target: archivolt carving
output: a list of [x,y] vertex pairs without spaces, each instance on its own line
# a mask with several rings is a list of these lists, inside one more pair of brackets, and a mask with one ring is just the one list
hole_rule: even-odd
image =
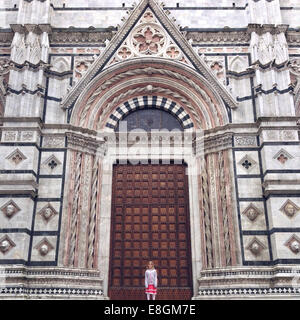
[[[169,70],[150,67],[126,71],[120,74],[119,74],[103,83],[91,96],[88,100],[84,108],[80,114],[80,126],[84,126],[87,118],[87,115],[93,105],[100,94],[117,83],[130,77],[143,75],[147,74],[151,76],[155,75],[166,76],[174,80],[180,80],[186,84],[202,97],[203,100],[209,105],[211,112],[213,112],[218,126],[220,122],[217,112],[219,108],[205,91],[191,79],[177,72]],[[201,128],[201,122],[197,112],[184,97],[172,90],[157,87],[153,87],[150,91],[158,93],[163,93],[179,100],[193,115],[197,123]],[[115,105],[120,101],[131,95],[145,92],[149,93],[149,88],[145,87],[140,87],[128,91],[115,98],[112,102],[110,102],[101,116],[100,123],[102,118],[106,115],[107,111],[111,110],[111,107]],[[223,111],[223,119],[227,119],[227,115]]]
[[101,119],[102,120],[107,114],[111,109],[114,105],[115,106],[121,101],[125,99],[134,95],[139,95],[143,93],[148,93],[150,92],[154,94],[162,94],[173,97],[174,98],[180,101],[193,115],[199,127],[201,126],[201,122],[199,118],[199,117],[194,110],[194,109],[184,97],[178,94],[171,90],[158,87],[146,86],[148,87],[139,87],[132,90],[130,90],[116,97],[112,102],[108,104],[100,119],[99,120],[99,125],[98,129],[101,129],[102,123]]

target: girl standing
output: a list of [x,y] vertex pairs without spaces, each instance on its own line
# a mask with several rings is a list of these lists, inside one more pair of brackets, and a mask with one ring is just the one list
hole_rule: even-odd
[[145,273],[145,284],[146,290],[147,300],[150,300],[150,296],[152,295],[154,301],[156,299],[157,289],[157,273],[155,269],[154,264],[152,261],[149,261],[148,266],[148,268]]

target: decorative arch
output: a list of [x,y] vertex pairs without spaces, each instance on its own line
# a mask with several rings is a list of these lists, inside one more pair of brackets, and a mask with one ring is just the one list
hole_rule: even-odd
[[61,73],[66,72],[70,70],[70,66],[68,60],[64,57],[56,57],[52,62],[52,68],[50,68],[54,71],[60,72]]
[[114,131],[117,127],[120,120],[130,113],[136,110],[148,108],[155,108],[162,109],[170,113],[176,117],[182,125],[184,130],[188,130],[193,129],[194,125],[188,113],[184,109],[183,107],[179,105],[175,102],[167,98],[156,96],[140,96],[127,101],[118,107],[110,116],[109,120],[106,124],[106,127]]
[[183,120],[186,129],[209,129],[224,125],[229,122],[229,116],[224,102],[213,86],[206,81],[201,75],[191,68],[178,62],[159,58],[138,58],[112,65],[97,75],[82,93],[77,100],[74,106],[70,120],[71,124],[95,130],[112,130],[128,105],[134,107],[136,99],[139,101],[140,97],[157,97],[156,108],[166,101],[165,107],[169,112],[173,110],[175,115],[179,112],[178,118]]
[[241,56],[237,56],[233,58],[229,66],[229,70],[238,73],[240,73],[246,70],[248,66],[245,61],[245,60],[242,59]]

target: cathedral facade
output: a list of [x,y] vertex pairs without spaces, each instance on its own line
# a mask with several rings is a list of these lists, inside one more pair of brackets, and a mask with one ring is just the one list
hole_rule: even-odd
[[158,273],[158,299],[300,299],[300,154],[299,131],[300,103],[300,0],[167,0],[162,3],[156,0],[121,1],[113,0],[3,0],[0,6],[0,299],[59,299],[144,300],[144,275],[148,261],[153,261]]

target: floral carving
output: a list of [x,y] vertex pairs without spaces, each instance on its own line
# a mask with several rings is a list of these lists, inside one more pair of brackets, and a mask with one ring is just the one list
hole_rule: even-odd
[[118,52],[118,57],[124,60],[129,58],[132,54],[132,52],[129,47],[125,46],[123,46]]
[[50,169],[51,171],[55,171],[53,170],[56,169],[60,164],[61,166],[61,162],[53,155],[51,157],[47,159],[44,163],[44,165]]
[[273,158],[277,160],[283,165],[289,160],[293,158],[293,156],[288,153],[288,152],[283,149],[281,149]]
[[16,150],[10,155],[5,159],[8,159],[9,160],[17,166],[18,165],[23,161],[27,159],[22,152],[18,149]]
[[257,146],[257,143],[256,136],[236,136],[235,139],[235,145],[238,146]]
[[135,49],[139,54],[148,55],[155,55],[159,53],[162,49],[165,43],[165,37],[162,32],[157,26],[147,25],[143,27],[139,27],[134,33],[132,42]]
[[166,52],[169,57],[173,59],[175,59],[179,57],[180,53],[179,49],[177,47],[173,46],[171,46],[171,48],[170,46]]
[[151,11],[147,11],[144,15],[143,19],[144,21],[150,23],[148,22],[153,22],[155,19],[153,13]]
[[94,61],[96,59],[93,57],[77,57],[75,61],[75,74],[74,81],[75,83],[84,76],[88,69]]
[[240,166],[245,169],[246,172],[247,170],[247,173],[251,172],[253,168],[257,165],[257,162],[254,160],[248,155],[246,155],[246,156],[242,158],[242,159],[239,163]]

